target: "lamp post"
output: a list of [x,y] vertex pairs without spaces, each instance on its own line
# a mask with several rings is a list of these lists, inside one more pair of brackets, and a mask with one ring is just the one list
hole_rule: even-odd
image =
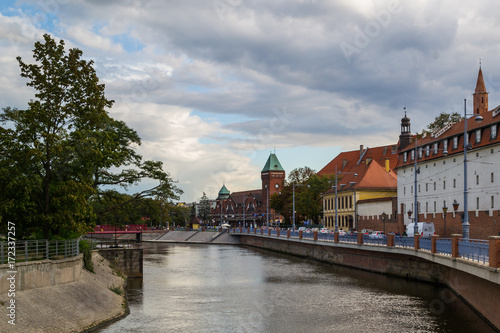
[[442,208],[444,216],[444,238],[446,238],[446,215],[448,208],[445,204]]
[[385,213],[385,211],[380,215],[382,215],[383,225],[383,232],[385,236],[385,222],[388,215]]
[[[468,209],[468,198],[467,175],[467,150],[471,149],[470,144],[468,139],[467,128],[466,99],[464,99],[464,207],[462,229],[462,238],[469,239],[469,233],[470,227]],[[485,119],[480,115],[468,114],[474,116],[474,120],[477,122],[481,122]]]
[[338,232],[338,209],[337,205],[338,197],[338,175],[345,174],[352,174],[356,177],[357,177],[357,173],[351,172],[338,172],[337,169],[337,164],[335,167],[335,232]]
[[293,184],[293,208],[292,206],[293,212],[292,211],[293,219],[293,230],[297,229],[296,228],[295,221],[295,186],[305,186],[310,187],[310,185],[302,184],[296,184],[294,181]]

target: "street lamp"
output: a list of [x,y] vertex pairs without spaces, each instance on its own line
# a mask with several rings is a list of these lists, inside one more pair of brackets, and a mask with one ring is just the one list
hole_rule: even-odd
[[[468,199],[467,176],[467,150],[471,148],[467,133],[467,122],[466,103],[466,99],[464,99],[464,211],[462,229],[462,237],[469,240],[469,232],[470,226],[468,212]],[[473,116],[475,121],[479,123],[483,121],[483,117],[479,115],[469,114]]]
[[342,174],[352,174],[356,177],[357,177],[357,173],[351,172],[337,172],[337,165],[335,165],[335,232],[338,232],[338,209],[337,205],[338,197],[338,175]]
[[448,208],[445,203],[445,205],[442,208],[444,216],[444,238],[446,238],[446,215]]
[[305,186],[310,187],[310,185],[302,184],[295,184],[295,182],[293,182],[293,208],[292,206],[293,212],[293,230],[297,229],[296,228],[295,221],[295,186]]

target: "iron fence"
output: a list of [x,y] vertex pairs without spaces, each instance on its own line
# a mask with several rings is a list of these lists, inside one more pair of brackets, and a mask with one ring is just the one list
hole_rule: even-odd
[[438,253],[446,255],[452,255],[452,242],[451,238],[438,238],[436,241],[436,253]]
[[395,236],[395,246],[403,247],[408,248],[414,248],[414,238],[412,237],[399,236]]
[[460,257],[475,261],[485,263],[489,261],[489,243],[487,240],[465,239],[459,239],[459,244],[458,248],[459,250],[459,257]]
[[78,256],[79,254],[79,239],[75,239],[71,240],[57,240],[53,241],[43,240],[30,240],[10,242],[0,242],[0,264],[41,260],[50,259],[50,260],[63,259]]
[[421,237],[419,241],[419,245],[420,249],[429,251],[430,253],[432,245],[432,241],[430,237]]

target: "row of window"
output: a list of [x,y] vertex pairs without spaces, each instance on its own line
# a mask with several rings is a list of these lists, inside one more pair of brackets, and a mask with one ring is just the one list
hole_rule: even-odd
[[[425,213],[437,213],[442,212],[443,207],[447,207],[446,202],[446,200],[443,200],[443,206],[441,207],[437,207],[437,202],[433,200],[433,210],[429,212],[429,203],[431,202],[425,202]],[[491,196],[490,199],[490,208],[493,209],[495,208],[495,196]],[[476,197],[476,210],[480,210],[480,197]],[[419,213],[421,213],[421,206],[420,201],[418,206],[419,210]],[[453,208],[448,207],[448,211],[452,211]],[[414,206],[412,202],[411,207],[412,212]],[[405,212],[406,208],[404,208]]]
[[[337,209],[352,209],[353,207],[353,200],[352,196],[340,196],[342,197],[337,197],[338,200],[337,205]],[[335,198],[331,198],[324,201],[324,204],[325,210],[334,210],[335,208]]]
[[[490,175],[490,183],[494,183],[495,181],[494,173],[492,172]],[[480,176],[476,174],[476,185],[480,185]],[[446,180],[443,180],[442,185],[442,189],[446,191]],[[437,189],[437,182],[433,182],[432,186],[434,191],[438,190]],[[429,184],[431,183],[425,183],[425,191],[428,192],[429,190]],[[456,179],[452,179],[453,188],[456,188]],[[418,184],[418,193],[422,192],[421,191],[421,185],[423,184]],[[403,187],[403,195],[406,195],[406,187]],[[413,186],[410,186],[410,193],[413,194]]]
[[[439,148],[440,145],[439,142],[434,142],[431,147],[430,144],[423,147],[418,147],[418,158],[421,159],[425,153],[426,158],[430,156],[431,152],[435,155],[437,155],[439,151],[448,151],[448,141],[451,140],[452,150],[458,149],[458,145],[460,134],[450,139],[445,139],[441,141],[443,147]],[[497,134],[498,124],[494,124],[490,126],[490,139],[493,140],[497,138]],[[481,133],[482,129],[476,129],[475,132],[475,143],[477,144],[481,142]],[[415,150],[410,150],[410,159],[412,162],[415,158]],[[408,162],[408,152],[404,152],[403,157],[404,163]],[[470,133],[467,133],[467,142],[469,142]]]

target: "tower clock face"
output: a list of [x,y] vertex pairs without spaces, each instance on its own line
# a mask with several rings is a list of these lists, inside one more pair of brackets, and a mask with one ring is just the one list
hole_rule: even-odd
[[279,188],[279,184],[277,184],[279,183],[275,184],[275,188],[278,189]]

